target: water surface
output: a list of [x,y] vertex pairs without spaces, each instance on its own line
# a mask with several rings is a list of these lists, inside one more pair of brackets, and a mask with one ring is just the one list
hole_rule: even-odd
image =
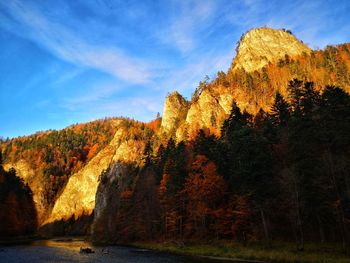
[[[216,260],[211,260],[200,258],[192,258],[157,252],[149,250],[126,247],[115,246],[95,247],[85,241],[79,240],[73,240],[69,241],[65,240],[46,240],[44,241],[36,241],[29,245],[18,245],[14,246],[0,247],[0,262],[9,262],[13,263],[30,262],[44,263],[48,262],[52,263],[57,262],[90,262],[95,263],[99,262],[132,263],[173,263],[177,262],[190,263],[208,262],[207,263],[221,262]],[[85,254],[79,253],[81,247],[90,247],[96,252],[92,254]]]

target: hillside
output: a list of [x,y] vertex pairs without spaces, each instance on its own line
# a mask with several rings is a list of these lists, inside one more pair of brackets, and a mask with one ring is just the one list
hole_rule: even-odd
[[298,247],[303,249],[303,239],[342,242],[344,249],[347,245],[350,214],[347,208],[350,198],[348,172],[349,168],[350,100],[350,44],[329,46],[322,50],[311,50],[288,31],[262,28],[246,32],[238,43],[237,54],[227,72],[219,72],[214,79],[201,81],[189,102],[177,92],[170,93],[165,100],[163,117],[147,124],[125,119],[110,119],[72,126],[60,131],[49,131],[1,142],[5,170],[13,167],[32,191],[40,226],[67,223],[59,234],[70,234],[75,221],[84,216],[92,217],[93,223],[83,230],[83,234],[91,233],[95,241],[116,242],[135,240],[176,239],[232,239],[242,242],[260,240],[268,244],[273,238],[289,240],[295,233]]
[[117,130],[118,119],[106,119],[84,124],[78,124],[59,131],[52,131],[40,132],[33,135],[16,138],[1,143],[1,148],[3,152],[5,169],[15,168],[19,176],[29,185],[33,192],[33,196],[38,214],[39,225],[41,224],[48,218],[57,199],[61,194],[69,180],[71,175],[81,170],[89,161],[93,159],[98,152],[109,144]]

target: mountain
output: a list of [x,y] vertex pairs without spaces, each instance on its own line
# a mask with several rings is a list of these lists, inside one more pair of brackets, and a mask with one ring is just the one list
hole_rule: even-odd
[[95,207],[95,198],[96,192],[99,182],[100,175],[109,167],[111,163],[117,162],[132,163],[139,164],[140,160],[139,158],[142,154],[145,143],[149,138],[151,131],[145,132],[146,127],[139,123],[124,120],[119,120],[116,124],[117,131],[111,141],[78,172],[71,175],[65,189],[57,199],[53,207],[51,214],[45,224],[63,219],[68,220],[73,214],[76,219],[85,214],[91,214]]
[[267,28],[256,28],[243,35],[237,47],[237,54],[227,72],[219,72],[214,80],[203,80],[196,89],[190,102],[183,102],[183,106],[177,101],[184,101],[179,94],[171,94],[166,98],[162,123],[162,129],[167,132],[171,132],[178,140],[182,140],[194,137],[199,129],[206,128],[216,135],[220,135],[220,128],[230,112],[233,100],[243,110],[256,115],[262,109],[267,112],[271,109],[275,93],[279,92],[287,98],[289,97],[287,89],[288,82],[294,78],[314,82],[318,89],[327,85],[334,85],[342,87],[345,91],[350,92],[349,70],[350,66],[350,44],[345,44],[334,46],[328,46],[323,50],[312,50],[294,36],[290,31]]
[[277,30],[269,28],[257,28],[249,31],[241,37],[237,50],[237,55],[233,64],[233,70],[241,68],[248,72],[253,72],[262,68],[270,63],[278,62],[279,59],[284,59],[286,55],[293,57],[294,56],[302,55],[303,53],[307,54],[311,54],[311,49],[293,35],[291,31],[285,30]]
[[[54,226],[58,222],[71,222],[85,216],[93,217],[92,230],[95,238],[100,239],[109,231],[111,240],[115,234],[133,239],[138,239],[143,232],[151,239],[156,232],[150,223],[158,220],[165,203],[174,204],[174,199],[179,199],[173,194],[183,187],[186,181],[195,176],[191,169],[207,168],[203,172],[209,180],[224,184],[217,174],[225,174],[226,170],[219,166],[218,154],[213,149],[216,139],[220,137],[228,119],[232,118],[232,107],[238,107],[242,112],[242,122],[251,122],[269,112],[276,101],[274,94],[278,93],[286,99],[286,103],[293,103],[290,80],[297,79],[303,80],[295,84],[297,88],[304,89],[303,83],[314,82],[315,94],[322,95],[327,85],[339,86],[346,92],[350,92],[350,44],[345,44],[327,47],[323,50],[312,50],[294,36],[290,31],[267,28],[256,28],[244,34],[237,46],[237,54],[227,72],[219,72],[213,80],[206,79],[196,88],[189,102],[177,92],[170,93],[165,100],[163,118],[146,123],[120,118],[101,120],[90,123],[75,125],[60,131],[49,131],[1,142],[5,169],[15,168],[19,177],[31,188],[40,226]],[[179,220],[176,216],[178,211],[169,210],[169,220]],[[131,231],[128,225],[131,219],[138,223],[136,228]],[[61,234],[69,233],[71,226],[64,226]],[[241,207],[248,206],[243,197],[239,200]],[[171,185],[172,193],[162,195],[166,190]],[[177,179],[172,179],[171,174],[177,174]],[[184,196],[191,190],[182,191]],[[148,212],[142,208],[147,206]],[[120,223],[115,223],[117,217]]]

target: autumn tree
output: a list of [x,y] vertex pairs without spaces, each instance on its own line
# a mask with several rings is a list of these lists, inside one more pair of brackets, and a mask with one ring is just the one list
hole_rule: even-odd
[[224,180],[217,172],[215,164],[206,157],[202,155],[198,155],[192,164],[190,173],[185,183],[183,193],[186,197],[187,215],[189,221],[186,226],[186,230],[191,234],[198,237],[202,237],[208,235],[208,231],[215,220],[215,214],[222,204],[226,191],[226,184]]

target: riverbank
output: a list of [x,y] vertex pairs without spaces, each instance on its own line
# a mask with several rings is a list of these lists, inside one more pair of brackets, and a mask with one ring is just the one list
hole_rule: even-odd
[[160,243],[150,242],[137,242],[130,245],[140,248],[155,250],[156,251],[172,253],[180,255],[203,257],[215,259],[221,259],[227,261],[239,261],[246,260],[259,262],[279,262],[290,263],[294,262],[307,263],[349,263],[350,261],[349,255],[346,255],[342,253],[339,245],[333,244],[306,244],[304,252],[297,252],[293,243],[276,243],[270,248],[265,248],[261,245],[253,244],[246,246],[238,243],[226,241],[221,241],[214,244],[196,244],[192,243],[183,245],[167,242]]

